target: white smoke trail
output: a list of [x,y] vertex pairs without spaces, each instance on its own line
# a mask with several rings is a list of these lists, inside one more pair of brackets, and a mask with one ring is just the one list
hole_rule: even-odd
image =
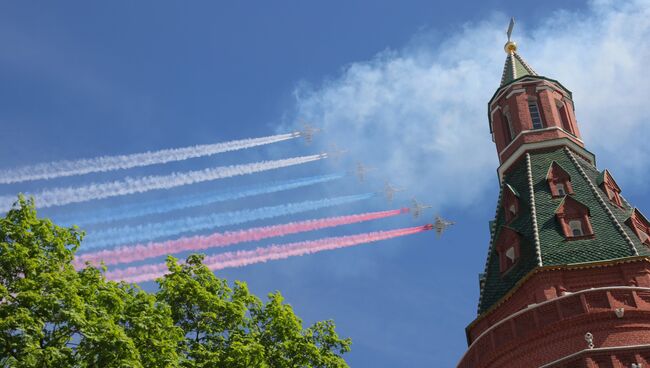
[[96,172],[103,172],[151,165],[183,160],[254,147],[278,142],[298,137],[298,133],[289,133],[263,137],[238,140],[213,144],[197,145],[189,147],[151,151],[133,154],[113,156],[105,156],[87,159],[57,161],[3,170],[0,170],[0,184],[7,184],[40,179],[50,179],[69,176],[79,175]]
[[[280,168],[311,162],[325,158],[326,154],[318,154],[271,161],[264,161],[247,164],[224,166],[186,172],[177,172],[167,175],[138,177],[134,178],[128,177],[122,180],[103,183],[93,183],[85,186],[56,188],[43,191],[38,194],[34,195],[37,206],[43,208],[87,201],[142,192],[159,189],[166,189],[191,184],[236,176],[250,174]],[[15,196],[1,196],[0,201],[0,211],[8,211],[16,198]]]

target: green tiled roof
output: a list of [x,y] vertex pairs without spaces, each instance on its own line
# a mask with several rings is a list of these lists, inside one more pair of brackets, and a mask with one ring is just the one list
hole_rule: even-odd
[[[531,171],[541,256],[543,266],[593,262],[635,256],[635,249],[641,255],[650,255],[650,249],[641,243],[634,233],[624,222],[630,216],[632,209],[626,201],[623,209],[609,202],[605,194],[597,185],[600,173],[593,165],[559,147],[555,151],[530,153]],[[485,273],[485,277],[478,308],[479,314],[485,312],[509,291],[523,277],[538,266],[531,212],[531,203],[526,160],[520,160],[504,178],[504,182],[520,194],[520,214],[507,226],[522,234],[521,257],[513,267],[502,276],[499,267],[499,261],[494,242],[505,224],[504,210],[501,205],[494,221],[494,228]],[[566,241],[559,223],[556,219],[555,212],[563,199],[552,197],[546,178],[549,167],[554,160],[570,175],[574,193],[572,197],[589,208],[591,225],[594,231],[594,238]]]
[[515,52],[510,52],[506,59],[502,75],[501,84],[499,85],[503,86],[515,80],[524,76],[529,75],[537,76],[537,74],[523,59],[520,55]]

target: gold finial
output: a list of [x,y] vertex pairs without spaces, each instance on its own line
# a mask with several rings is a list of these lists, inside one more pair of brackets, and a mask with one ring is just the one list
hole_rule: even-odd
[[511,37],[512,33],[515,23],[514,17],[512,17],[509,24],[507,31],[508,40],[504,47],[505,52],[509,54],[513,53],[517,50],[517,46],[515,42],[511,40]]

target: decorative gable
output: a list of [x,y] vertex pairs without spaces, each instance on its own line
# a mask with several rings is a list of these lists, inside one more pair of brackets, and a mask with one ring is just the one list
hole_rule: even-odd
[[500,271],[502,275],[511,269],[516,264],[520,257],[521,235],[517,232],[509,227],[503,226],[495,243],[496,247],[495,248],[499,256]]
[[608,170],[604,170],[600,175],[598,179],[598,184],[601,189],[605,192],[608,198],[611,202],[619,207],[623,207],[622,201],[620,196],[621,190],[617,184]]
[[645,217],[639,210],[635,208],[630,216],[625,222],[634,232],[643,244],[650,246],[650,223]]
[[506,183],[504,189],[503,201],[502,203],[505,216],[505,222],[510,223],[519,213],[519,194],[513,187]]
[[590,213],[589,208],[572,197],[566,195],[555,212],[556,217],[562,228],[564,235],[567,240],[572,240],[590,238],[594,235],[592,226],[589,219]]
[[553,161],[551,164],[547,173],[546,179],[549,185],[550,190],[553,197],[563,197],[569,194],[573,194],[573,189],[571,183],[571,177],[557,162]]

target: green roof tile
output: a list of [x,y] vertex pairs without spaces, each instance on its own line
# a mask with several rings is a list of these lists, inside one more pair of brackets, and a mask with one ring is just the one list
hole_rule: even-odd
[[[640,255],[650,255],[650,249],[641,243],[634,233],[624,222],[630,216],[632,209],[626,202],[623,209],[610,202],[600,187],[591,188],[598,182],[600,173],[593,165],[575,156],[577,165],[565,149],[559,148],[555,151],[530,153],[532,180],[542,262],[543,266],[593,262],[635,256],[630,240]],[[536,253],[530,206],[531,202],[528,185],[527,165],[525,160],[520,160],[504,178],[504,182],[518,192],[525,194],[519,197],[520,203],[520,214],[507,226],[522,234],[521,258],[505,275],[501,275],[494,242],[505,225],[505,216],[501,205],[495,219],[483,286],[479,303],[479,313],[483,313],[507,293],[523,277],[538,266],[536,259]],[[556,219],[555,212],[563,198],[552,198],[546,177],[550,164],[555,161],[570,175],[573,189],[572,198],[588,207],[590,211],[590,219],[594,232],[594,239],[566,240],[560,225]],[[612,213],[616,221],[612,220],[607,209]],[[584,171],[585,176],[581,175],[580,168]]]

